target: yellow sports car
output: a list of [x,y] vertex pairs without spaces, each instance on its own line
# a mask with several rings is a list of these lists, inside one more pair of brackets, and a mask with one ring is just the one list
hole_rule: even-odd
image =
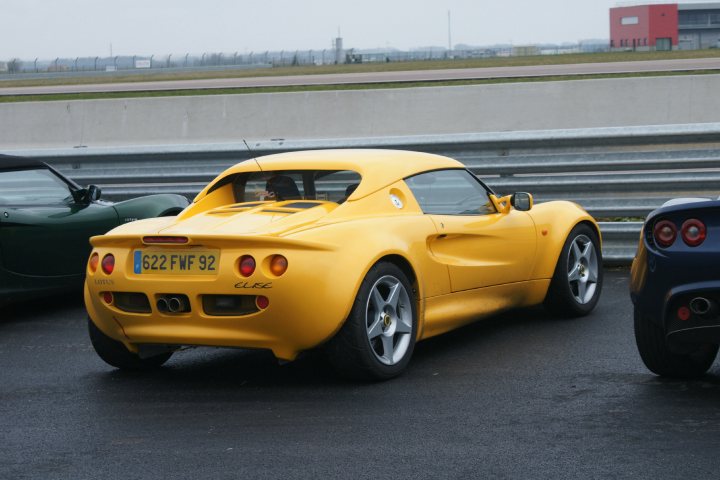
[[162,365],[180,346],[215,346],[270,349],[279,360],[292,361],[301,352],[323,345],[331,364],[343,375],[385,380],[401,373],[409,362],[416,342],[510,308],[542,304],[568,317],[588,314],[596,305],[602,288],[600,233],[595,220],[576,203],[557,201],[535,205],[528,192],[499,197],[456,160],[432,154],[386,150],[329,150],[286,153],[248,160],[231,167],[210,183],[179,216],[135,221],[91,239],[93,250],[88,262],[85,292],[91,342],[101,359],[118,368],[139,369]]

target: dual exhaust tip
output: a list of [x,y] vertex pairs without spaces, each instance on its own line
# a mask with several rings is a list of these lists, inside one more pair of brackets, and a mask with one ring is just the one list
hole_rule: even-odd
[[162,313],[185,313],[190,311],[189,299],[184,295],[161,295],[156,302],[157,310]]
[[718,305],[715,301],[708,299],[704,297],[695,297],[689,302],[689,307],[692,313],[701,316],[713,315],[717,313],[718,309]]

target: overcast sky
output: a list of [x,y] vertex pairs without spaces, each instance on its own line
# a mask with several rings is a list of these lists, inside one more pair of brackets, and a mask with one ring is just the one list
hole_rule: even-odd
[[402,50],[424,46],[448,46],[447,11],[451,11],[452,44],[489,45],[499,43],[521,44],[575,42],[582,39],[609,38],[608,9],[617,4],[616,0],[434,0],[366,0],[362,1],[328,0],[0,0],[0,60],[18,57],[22,59],[109,55],[111,43],[114,55],[222,52],[248,53],[269,50],[302,50],[331,48],[331,40],[340,30],[346,48],[394,47]]

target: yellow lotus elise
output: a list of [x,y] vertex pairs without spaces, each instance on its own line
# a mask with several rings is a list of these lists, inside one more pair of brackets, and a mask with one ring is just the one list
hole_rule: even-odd
[[593,218],[577,204],[557,200],[536,205],[528,192],[500,197],[456,160],[432,154],[386,150],[327,150],[286,153],[261,157],[239,163],[216,177],[179,216],[154,218],[128,223],[91,240],[93,249],[87,265],[85,295],[91,341],[98,355],[108,364],[125,370],[159,367],[181,346],[213,346],[270,349],[279,360],[292,361],[301,352],[323,346],[332,365],[342,374],[356,378],[385,379],[399,375],[409,363],[416,342],[511,308],[543,304],[563,316],[587,315],[598,302],[603,278],[599,228]]

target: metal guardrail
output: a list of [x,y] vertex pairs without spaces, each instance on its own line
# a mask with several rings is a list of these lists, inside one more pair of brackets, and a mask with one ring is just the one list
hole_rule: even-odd
[[338,148],[397,148],[438,153],[458,159],[499,193],[532,192],[537,202],[559,199],[575,201],[600,220],[604,241],[604,256],[607,264],[628,264],[634,255],[643,218],[652,210],[671,198],[683,196],[717,197],[720,192],[720,124],[688,125],[532,132],[380,138],[249,142],[251,153],[244,143],[114,148],[84,148],[53,150],[28,150],[16,153],[32,156],[49,163],[81,184],[97,184],[103,188],[104,198],[116,200],[153,193],[171,192],[193,197],[213,178],[227,167],[255,156],[292,150]]

